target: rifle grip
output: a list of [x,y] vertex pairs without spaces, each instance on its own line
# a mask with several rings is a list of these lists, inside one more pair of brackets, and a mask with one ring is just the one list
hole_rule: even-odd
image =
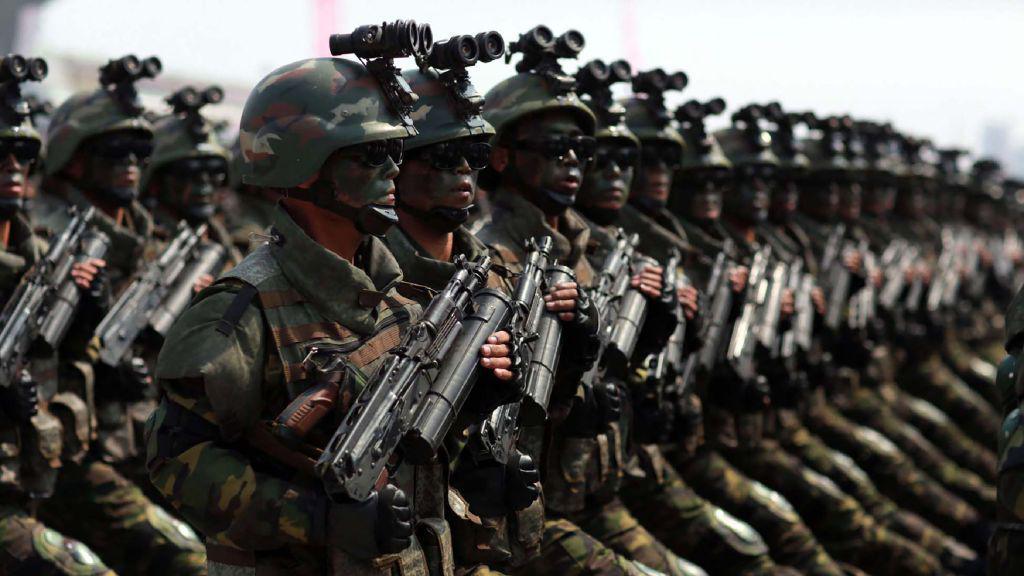
[[305,390],[294,399],[288,405],[275,419],[274,431],[277,435],[290,439],[302,439],[326,416],[334,410],[338,400],[339,386],[338,382],[323,382]]

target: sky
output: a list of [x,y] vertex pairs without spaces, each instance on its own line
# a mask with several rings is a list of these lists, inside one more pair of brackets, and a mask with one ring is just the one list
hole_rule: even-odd
[[[160,55],[166,72],[200,81],[222,82],[235,92],[243,92],[276,67],[309,56],[326,55],[327,33],[351,31],[355,26],[402,18],[431,23],[435,39],[496,29],[509,41],[540,22],[559,32],[576,27],[588,40],[582,60],[628,58],[636,69],[656,67],[687,72],[691,83],[684,92],[669,97],[670,104],[722,95],[733,108],[751,102],[780,101],[785,108],[893,121],[901,129],[932,138],[939,144],[980,148],[985,125],[1003,124],[1024,158],[1024,32],[1024,3],[1017,0],[859,0],[851,3],[832,0],[676,0],[516,0],[509,2],[298,0],[178,0],[172,3],[149,0],[51,0],[22,18],[25,31],[19,45],[37,55],[69,55],[98,61],[128,53]],[[473,81],[482,91],[515,72],[511,65],[495,62],[471,68]],[[245,94],[228,94],[242,101]]]

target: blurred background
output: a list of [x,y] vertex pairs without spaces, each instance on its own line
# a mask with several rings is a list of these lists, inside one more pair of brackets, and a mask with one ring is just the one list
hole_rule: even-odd
[[[225,104],[204,111],[227,122],[231,133],[251,86],[277,66],[308,56],[327,55],[327,36],[333,32],[350,32],[355,26],[401,18],[430,23],[436,39],[497,29],[509,41],[536,24],[547,24],[557,35],[571,27],[582,31],[588,44],[581,58],[628,59],[636,69],[660,66],[670,72],[683,69],[691,80],[686,92],[670,95],[670,104],[722,95],[733,109],[746,103],[778,100],[786,109],[891,121],[901,130],[931,138],[940,146],[961,146],[1001,159],[1010,173],[1024,174],[1024,77],[1020,61],[1024,53],[1024,3],[1019,0],[860,0],[855,2],[832,0],[715,0],[514,0],[509,2],[418,0],[176,0],[1,0],[0,39],[3,51],[47,58],[51,77],[33,90],[57,104],[72,92],[96,87],[97,68],[108,59],[129,53],[162,58],[164,75],[139,84],[146,104],[164,112],[163,96],[187,83],[201,88],[216,82],[226,90]],[[471,68],[471,77],[481,92],[515,71],[512,66],[496,62]]]

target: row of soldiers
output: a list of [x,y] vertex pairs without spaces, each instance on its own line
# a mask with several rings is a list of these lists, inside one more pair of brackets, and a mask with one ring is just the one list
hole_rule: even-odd
[[[185,89],[168,98],[170,112],[157,117],[140,107],[134,83],[159,72],[159,60],[123,57],[102,68],[98,90],[70,98],[51,115],[44,146],[20,84],[45,77],[45,64],[9,55],[3,64],[0,292],[8,303],[0,317],[1,574],[136,574],[964,574],[1016,574],[1020,545],[1014,476],[1020,439],[1015,362],[1005,358],[1002,311],[1022,281],[1016,188],[991,160],[964,167],[965,156],[872,122],[785,112],[776,104],[739,107],[724,130],[710,132],[704,122],[726,108],[721,98],[669,108],[665,96],[686,87],[686,76],[592,60],[569,75],[558,61],[578,56],[583,35],[536,27],[508,44],[494,31],[432,43],[429,26],[401,20],[330,37],[333,57],[302,60],[276,69],[255,86],[246,104],[234,153],[230,153],[200,109],[220,100],[218,91]],[[470,83],[467,68],[521,52],[516,74],[481,96]],[[1012,307],[1006,323],[1010,349],[1019,353],[1023,317]],[[628,99],[613,98],[616,82],[633,88]],[[411,57],[417,66],[401,73],[394,59]]]

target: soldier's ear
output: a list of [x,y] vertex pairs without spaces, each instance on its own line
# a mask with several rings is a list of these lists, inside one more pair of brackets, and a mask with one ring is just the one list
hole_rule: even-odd
[[510,153],[509,149],[503,146],[494,146],[492,149],[490,159],[490,167],[499,173],[503,173],[509,164],[510,157]]

